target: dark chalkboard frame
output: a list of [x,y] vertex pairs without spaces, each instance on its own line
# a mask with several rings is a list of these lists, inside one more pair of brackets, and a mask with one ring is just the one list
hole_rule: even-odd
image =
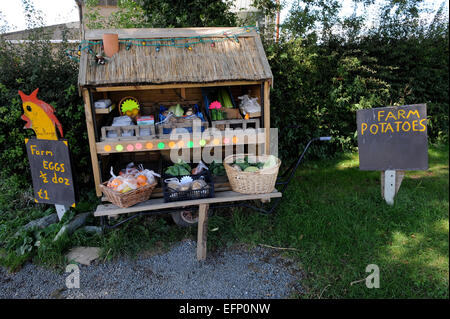
[[[77,200],[77,194],[73,174],[71,156],[68,141],[64,139],[54,140],[49,140],[30,138],[25,140],[32,178],[33,184],[35,203],[57,204],[71,207],[75,207]],[[64,164],[64,172],[43,168],[43,161]],[[32,152],[31,149],[32,145],[36,145],[35,150],[48,150],[52,152],[54,156],[50,156],[50,154],[36,155],[36,151]],[[53,183],[52,180],[55,176],[55,172],[58,180],[63,180],[63,183]],[[46,174],[47,183],[44,182],[43,174]],[[66,181],[70,186],[65,185]]]
[[[357,115],[358,144],[359,156],[360,170],[373,170],[377,171],[394,170],[424,170],[428,169],[428,151],[427,128],[421,132],[417,131],[399,132],[379,134],[376,135],[368,134],[361,135],[361,129],[362,123],[373,124],[378,123],[378,112],[383,111],[385,116],[390,111],[398,112],[399,109],[403,109],[407,112],[417,110],[421,119],[427,118],[426,104],[412,104],[414,105],[392,106],[388,107],[358,110]],[[392,119],[385,121],[391,123],[396,122]],[[407,121],[412,121],[412,117]]]

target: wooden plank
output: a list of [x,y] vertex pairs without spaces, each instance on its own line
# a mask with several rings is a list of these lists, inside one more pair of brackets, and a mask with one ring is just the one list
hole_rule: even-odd
[[207,247],[207,235],[208,217],[208,213],[209,205],[207,204],[200,204],[199,207],[198,231],[197,236],[197,261],[201,261],[206,259]]
[[259,52],[258,56],[259,56],[264,69],[264,73],[270,78],[270,82],[271,82],[273,86],[273,75],[263,47],[261,40],[259,36],[258,35],[255,39],[256,48],[257,48]]
[[268,81],[264,81],[264,118],[265,138],[265,154],[269,154],[270,152],[270,85]]
[[241,81],[224,81],[220,82],[198,83],[180,83],[164,84],[146,85],[124,86],[115,86],[95,87],[94,89],[98,92],[121,91],[146,90],[168,89],[177,88],[196,88],[203,87],[226,86],[253,85],[261,84],[261,81],[247,81],[243,80]]
[[79,67],[78,84],[87,82],[86,81],[86,76],[88,60],[88,53],[82,50],[80,60]]
[[[85,37],[86,40],[101,40],[104,33],[116,33],[119,35],[119,39],[134,38],[144,39],[157,38],[180,38],[202,36],[219,37],[217,38],[225,37],[222,32],[229,32],[234,33],[241,32],[241,28],[237,27],[200,27],[196,28],[145,28],[115,29],[104,29],[86,30]],[[240,35],[240,37],[256,37],[257,33],[253,30]]]
[[101,197],[102,193],[99,186],[101,182],[100,176],[99,165],[97,155],[97,150],[96,145],[94,128],[92,111],[89,91],[87,89],[83,89],[83,96],[85,107],[86,124],[87,126],[89,144],[91,159],[92,168],[93,172],[96,191],[97,196]]
[[180,94],[183,100],[186,100],[186,88],[181,88],[180,90]]
[[100,216],[117,215],[127,213],[133,213],[143,211],[148,211],[164,209],[168,209],[176,207],[182,207],[199,205],[204,204],[210,204],[228,202],[252,200],[261,200],[280,197],[283,195],[279,192],[275,190],[271,193],[261,194],[243,194],[231,191],[227,191],[215,193],[215,198],[208,198],[165,203],[163,198],[152,199],[127,208],[121,208],[111,204],[99,205],[93,216]]

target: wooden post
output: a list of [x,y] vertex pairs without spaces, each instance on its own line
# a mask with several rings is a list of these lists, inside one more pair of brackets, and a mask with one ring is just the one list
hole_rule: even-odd
[[270,86],[269,81],[265,81],[264,84],[264,118],[265,138],[265,154],[269,154],[270,152]]
[[94,178],[96,193],[98,197],[102,196],[102,193],[99,187],[100,181],[100,174],[97,153],[95,135],[94,128],[92,111],[89,91],[87,89],[83,89],[83,97],[85,106],[85,110],[86,122],[88,134],[89,143],[91,158],[92,167]]
[[66,205],[56,204],[55,205],[55,206],[59,220],[61,220],[66,212],[70,210],[70,207]]
[[208,217],[208,213],[209,205],[207,204],[200,204],[199,207],[198,231],[197,238],[197,260],[199,261],[204,260],[206,259],[207,247],[207,231]]
[[403,178],[405,174],[405,171],[386,170],[381,172],[381,192],[382,196],[390,206],[394,204],[394,198],[397,193],[402,182]]

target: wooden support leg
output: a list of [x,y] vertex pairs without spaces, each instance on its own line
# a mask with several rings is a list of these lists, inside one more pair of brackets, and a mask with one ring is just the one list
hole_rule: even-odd
[[93,123],[94,119],[92,114],[90,97],[88,89],[83,89],[83,96],[85,104],[85,112],[86,120],[88,135],[90,150],[92,167],[93,171],[95,185],[96,189],[96,193],[98,197],[102,196],[102,192],[99,186],[100,182],[100,173],[98,159],[97,155],[95,135]]
[[207,204],[200,204],[199,207],[198,231],[197,240],[197,259],[198,261],[205,260],[206,258],[207,246],[207,231],[208,217],[208,213],[209,205]]

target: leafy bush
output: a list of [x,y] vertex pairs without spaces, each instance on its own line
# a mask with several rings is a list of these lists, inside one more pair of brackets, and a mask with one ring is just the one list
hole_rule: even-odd
[[24,129],[24,121],[20,118],[23,113],[22,102],[18,94],[18,90],[22,90],[25,94],[30,94],[34,89],[39,88],[38,98],[53,106],[56,111],[56,115],[62,124],[65,138],[69,141],[72,153],[76,171],[81,173],[81,181],[85,180],[89,173],[90,163],[88,159],[89,152],[84,114],[84,108],[82,100],[78,93],[77,85],[78,65],[67,58],[64,51],[69,46],[66,42],[54,47],[38,27],[31,35],[29,41],[21,44],[13,44],[0,39],[0,93],[0,142],[1,146],[0,161],[3,173],[10,174],[16,173],[26,176],[31,176],[25,173],[28,169],[28,163],[25,146],[24,139],[34,135],[34,131]]
[[[363,31],[364,20],[362,16],[353,16],[340,21],[338,2],[334,0],[316,1],[306,1],[300,6],[294,5],[286,22],[279,42],[275,42],[272,37],[265,37],[264,45],[274,77],[274,87],[271,93],[271,126],[280,128],[279,141],[280,155],[285,158],[296,157],[290,145],[299,145],[300,150],[312,137],[327,135],[334,136],[334,142],[315,146],[309,154],[318,157],[330,156],[338,151],[351,150],[357,146],[356,131],[356,110],[361,109],[397,105],[427,103],[428,115],[428,134],[430,142],[448,143],[449,90],[448,64],[449,60],[448,19],[444,16],[442,5],[432,21],[420,21],[415,1],[391,2],[380,9],[381,24]],[[300,129],[289,127],[299,125]],[[318,10],[322,5],[326,10]]]

